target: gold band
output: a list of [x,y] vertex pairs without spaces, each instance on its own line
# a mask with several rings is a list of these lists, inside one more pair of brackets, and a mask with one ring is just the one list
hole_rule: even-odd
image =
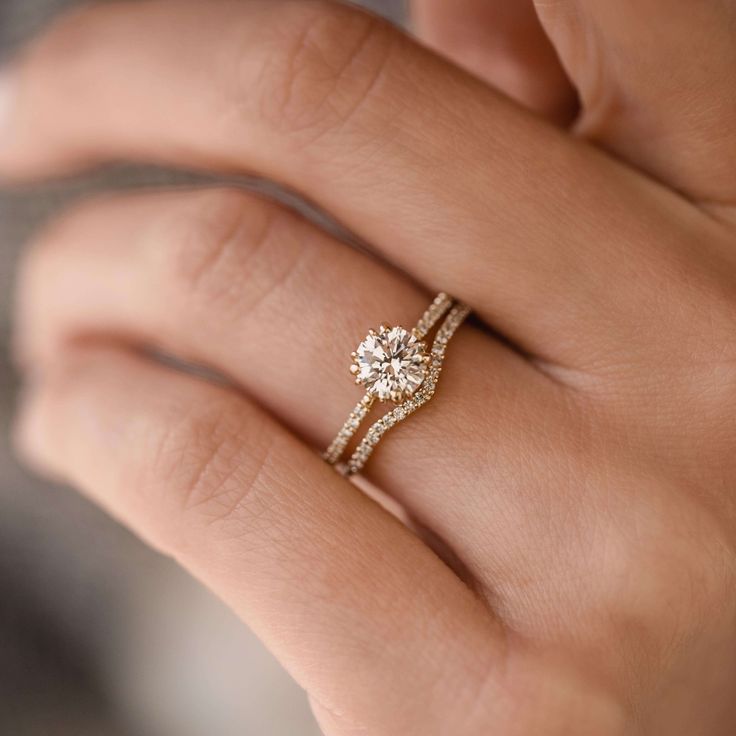
[[[358,404],[353,409],[333,441],[323,454],[323,458],[330,464],[334,464],[338,462],[350,441],[359,428],[374,403],[374,397],[369,394],[365,394]],[[418,337],[425,337],[438,321],[450,308],[452,304],[452,299],[444,293],[440,293],[424,313],[413,330]]]
[[[447,344],[471,311],[468,307],[460,303],[453,304],[453,299],[442,292],[434,300],[412,331],[414,338],[420,339],[425,337],[443,316],[446,316],[435,336],[430,353],[424,359],[427,363],[427,372],[415,394],[395,407],[371,425],[342,470],[349,475],[356,473],[362,469],[378,443],[386,432],[430,400],[434,395],[442,368]],[[345,450],[375,402],[375,396],[368,392],[357,404],[323,456],[328,463],[337,465]]]

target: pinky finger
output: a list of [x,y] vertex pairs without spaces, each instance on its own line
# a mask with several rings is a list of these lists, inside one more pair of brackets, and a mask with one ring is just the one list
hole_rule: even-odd
[[318,710],[362,733],[443,734],[448,723],[463,724],[479,686],[504,660],[500,634],[487,611],[451,572],[400,523],[338,475],[269,416],[235,392],[174,371],[119,347],[71,347],[49,367],[22,407],[18,436],[22,452],[36,465],[77,485],[155,546],[172,555],[231,605],[259,634],[308,691]]

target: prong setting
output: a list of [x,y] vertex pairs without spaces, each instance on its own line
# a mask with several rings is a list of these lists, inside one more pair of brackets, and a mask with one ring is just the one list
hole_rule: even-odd
[[392,327],[384,323],[379,326],[378,330],[371,330],[353,354],[353,363],[350,370],[357,382],[363,385],[368,393],[381,401],[390,401],[400,403],[413,394],[422,384],[428,372],[429,358],[426,343],[414,333],[399,326]]

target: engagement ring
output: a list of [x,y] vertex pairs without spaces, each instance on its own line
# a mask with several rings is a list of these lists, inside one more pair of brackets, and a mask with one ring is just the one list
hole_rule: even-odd
[[[343,469],[348,475],[360,472],[376,446],[386,432],[432,398],[438,382],[448,342],[470,312],[469,308],[441,292],[422,316],[414,329],[408,330],[400,326],[381,325],[377,330],[371,330],[353,353],[350,371],[354,375],[356,384],[363,386],[365,393],[323,455],[328,464],[337,465],[350,442],[376,401],[391,402],[396,406],[372,424],[351,455]],[[444,316],[443,320],[429,348],[426,337]]]

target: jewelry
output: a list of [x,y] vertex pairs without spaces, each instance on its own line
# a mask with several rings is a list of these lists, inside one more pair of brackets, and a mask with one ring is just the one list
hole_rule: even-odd
[[[337,465],[345,450],[376,401],[391,401],[398,405],[373,423],[341,470],[349,476],[360,471],[387,430],[403,420],[434,396],[448,342],[470,312],[469,308],[441,292],[421,317],[415,328],[409,331],[400,326],[392,327],[381,325],[377,331],[371,330],[352,355],[353,362],[350,369],[356,383],[365,387],[366,393],[354,408],[335,438],[322,456],[329,464]],[[444,315],[443,321],[436,334],[430,351],[424,339]]]

